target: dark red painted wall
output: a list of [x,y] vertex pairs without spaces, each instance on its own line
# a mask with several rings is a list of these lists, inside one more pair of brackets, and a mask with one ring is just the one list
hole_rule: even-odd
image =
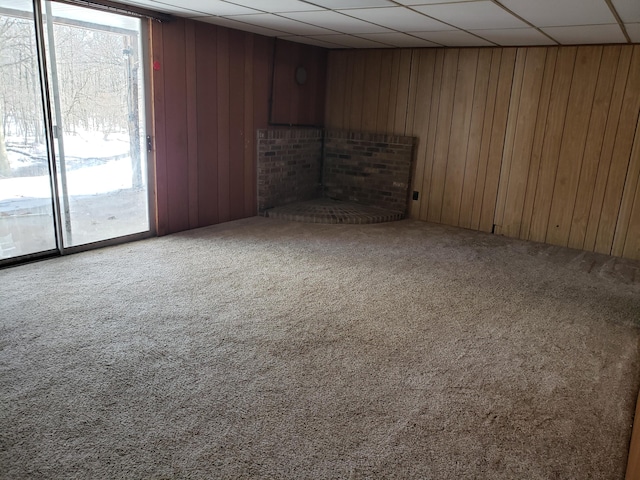
[[[326,51],[320,48],[292,43],[185,19],[166,23],[152,23],[152,60],[159,69],[153,69],[153,89],[156,182],[157,232],[162,235],[255,215],[257,211],[256,186],[256,130],[269,126],[269,101],[273,95],[272,116],[274,122],[288,124],[322,124],[324,113]],[[302,88],[295,83],[295,67],[301,63],[307,68],[309,80]]]
[[[292,124],[322,126],[324,121],[325,89],[327,61],[327,50],[313,47],[302,44],[276,40],[275,49],[273,96],[273,106],[271,112],[271,122],[275,124]],[[296,71],[298,67],[304,67],[307,72],[307,82],[303,85],[298,84],[295,80]]]

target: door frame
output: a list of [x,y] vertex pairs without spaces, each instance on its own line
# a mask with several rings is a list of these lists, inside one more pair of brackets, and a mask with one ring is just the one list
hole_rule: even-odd
[[[69,247],[63,245],[61,198],[57,179],[59,174],[57,170],[52,112],[51,88],[48,74],[42,6],[41,0],[31,0],[35,30],[36,51],[38,64],[43,117],[47,150],[48,172],[52,198],[54,229],[56,248],[0,260],[0,268],[11,266],[48,258],[81,252],[153,237],[157,235],[156,200],[155,148],[148,149],[149,142],[145,140],[146,161],[147,211],[149,227],[147,231]],[[154,134],[151,73],[152,65],[150,52],[151,32],[150,19],[140,17],[140,65],[142,69],[142,77],[140,83],[143,87],[144,101],[144,122],[146,138],[153,138]],[[91,9],[90,6],[82,7]],[[121,15],[125,14],[117,11]]]

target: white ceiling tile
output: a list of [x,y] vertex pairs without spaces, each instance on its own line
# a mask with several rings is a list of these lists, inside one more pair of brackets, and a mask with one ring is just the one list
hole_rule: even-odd
[[394,3],[389,0],[308,0],[309,2],[326,8],[335,9],[363,8],[376,7],[394,6]]
[[195,20],[235,29],[272,37],[278,36],[283,34],[283,32],[262,27],[246,23],[244,23],[224,17],[208,16],[198,17]]
[[640,22],[640,0],[613,0],[614,7],[624,23],[629,23]]
[[471,32],[499,45],[506,46],[539,45],[557,45],[555,42],[534,28],[507,29],[470,30]]
[[189,17],[202,16],[207,15],[203,13],[191,10],[177,6],[159,3],[151,0],[132,0],[127,2],[127,4],[143,7],[151,10],[164,13],[173,14],[178,16]]
[[228,17],[234,20],[284,32],[294,35],[309,35],[328,34],[333,32],[316,26],[310,25],[276,15],[270,14],[254,14],[252,15],[243,15]]
[[407,48],[426,47],[439,47],[440,45],[426,40],[398,32],[394,32],[390,33],[364,34],[358,36],[371,40],[383,43],[397,47]]
[[477,1],[475,0],[394,0],[400,4],[409,6],[420,5],[435,4],[448,3],[458,3],[462,2]]
[[403,7],[391,7],[389,8],[361,9],[353,10],[344,10],[343,13],[373,23],[383,26],[401,31],[429,31],[448,30],[452,28],[449,26]]
[[640,43],[640,23],[633,23],[629,24],[625,24],[625,27],[630,37],[632,42],[636,43]]
[[[302,41],[301,37],[335,35],[331,38],[310,40],[352,48],[384,47],[389,45],[412,46],[411,36],[447,46],[514,45],[539,45],[554,44],[551,40],[499,7],[498,3],[535,25],[562,44],[625,43],[625,39],[606,0],[117,0],[123,3],[141,6],[149,9],[270,36],[286,36],[294,41]],[[610,0],[625,23],[632,42],[640,43],[640,0]],[[409,33],[408,39],[401,33]],[[456,27],[473,33],[457,30]]]
[[354,48],[387,48],[391,46],[363,38],[342,34],[336,34],[332,35],[327,35],[313,36],[309,37],[312,38],[342,45],[343,47]]
[[264,0],[226,0],[235,4],[260,10],[270,13],[302,11],[321,10],[324,8],[297,0],[270,0],[267,2]]
[[363,33],[377,33],[390,32],[389,29],[376,25],[333,11],[323,10],[325,11],[281,13],[281,15],[291,19],[315,25],[342,33],[358,34]]
[[181,7],[210,15],[218,15],[216,16],[247,14],[258,13],[256,10],[233,4],[220,0],[189,0],[181,1],[175,0],[173,1],[158,1],[159,4],[172,5]]
[[487,29],[516,28],[525,27],[528,25],[489,0],[484,1],[418,6],[414,6],[413,8],[432,17],[460,28],[467,29]]
[[568,45],[581,44],[618,43],[626,43],[626,40],[620,28],[617,24],[612,24],[608,25],[567,26],[543,28],[543,31],[562,44]]
[[503,5],[533,24],[538,27],[543,27],[577,25],[608,24],[616,23],[614,17],[604,0],[499,0]]
[[300,43],[316,46],[327,48],[343,48],[344,46],[339,44],[333,43],[327,41],[319,40],[316,38],[300,36],[280,36],[279,39]]
[[450,31],[426,32],[407,32],[415,36],[446,46],[454,47],[467,46],[492,46],[495,44],[477,37],[461,30],[452,30]]

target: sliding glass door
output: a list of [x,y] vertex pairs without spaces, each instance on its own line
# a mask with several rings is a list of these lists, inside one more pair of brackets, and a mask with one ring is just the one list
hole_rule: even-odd
[[48,157],[41,85],[38,64],[38,53],[32,2],[28,0],[0,0],[0,250],[0,260],[57,249],[56,240],[51,177]]
[[141,232],[149,230],[146,181],[147,175],[145,150],[141,144],[143,137],[144,114],[140,54],[140,23],[139,19],[58,3],[44,2],[45,39],[47,47],[54,138],[62,216],[64,246],[75,246]]
[[141,52],[141,23],[139,19],[46,0],[33,6],[31,0],[0,0],[0,166],[0,260],[55,249],[60,251],[111,239],[149,232],[148,183],[145,141],[145,100]]

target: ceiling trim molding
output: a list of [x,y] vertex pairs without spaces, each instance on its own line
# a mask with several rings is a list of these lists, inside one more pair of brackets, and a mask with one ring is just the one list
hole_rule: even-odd
[[106,0],[54,0],[56,2],[89,8],[97,10],[137,17],[140,18],[145,18],[161,22],[170,22],[175,20],[175,17],[169,14],[154,11],[139,7]]

